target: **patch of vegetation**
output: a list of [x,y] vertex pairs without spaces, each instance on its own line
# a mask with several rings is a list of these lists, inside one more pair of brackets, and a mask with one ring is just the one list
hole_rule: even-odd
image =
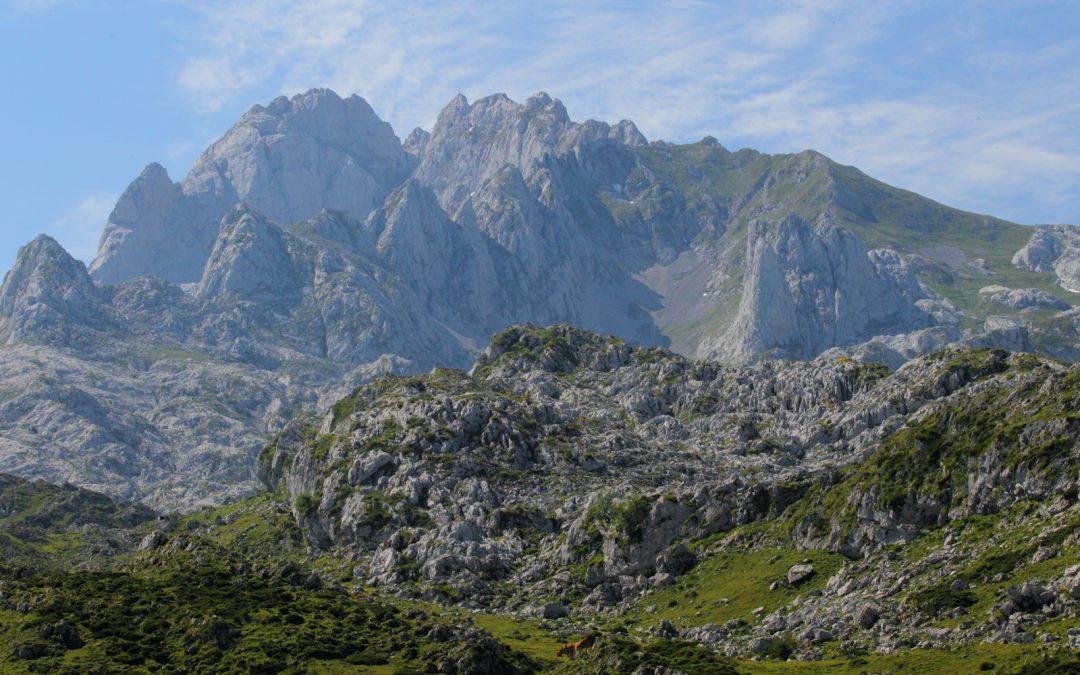
[[353,450],[360,454],[368,453],[375,450],[388,450],[393,449],[395,443],[402,430],[399,424],[391,419],[380,421],[382,428],[380,433],[367,439],[360,445]]
[[140,505],[118,504],[105,495],[68,484],[57,486],[39,480],[31,481],[0,473],[0,524],[4,525],[59,530],[81,525],[98,525],[110,527],[132,526],[151,519],[158,515],[148,508]]
[[332,427],[336,428],[340,422],[351,416],[359,407],[359,402],[356,394],[341,399],[331,406],[332,418]]
[[[699,544],[696,549],[701,560],[695,568],[677,580],[676,584],[646,596],[627,616],[635,624],[653,626],[662,619],[670,619],[679,629],[710,623],[721,625],[733,618],[755,623],[754,609],[764,606],[766,614],[798,597],[822,588],[828,580],[847,560],[841,555],[822,551],[802,551],[768,548],[756,550],[737,547],[722,547],[706,552],[706,545]],[[809,559],[816,573],[798,588],[789,588],[785,582],[788,568]],[[648,605],[654,605],[658,610],[652,614],[643,610]],[[771,590],[772,582],[780,582]]]
[[642,494],[614,506],[612,514],[612,521],[618,533],[632,543],[640,543],[644,537],[644,525],[652,505],[652,499]]
[[479,364],[475,375],[481,379],[490,376],[496,364],[507,364],[519,369],[542,367],[564,375],[574,373],[581,364],[580,355],[599,352],[611,345],[625,344],[623,340],[614,337],[600,338],[590,333],[564,325],[552,325],[540,327],[528,327],[523,330],[518,327],[511,327],[495,335],[490,342],[490,348],[498,355],[492,361]]
[[942,583],[913,593],[910,597],[917,609],[922,612],[932,616],[937,615],[943,611],[950,610],[957,607],[966,608],[976,604],[977,598],[973,592],[966,590],[955,590],[951,588],[949,583]]
[[705,675],[734,675],[739,672],[736,668],[734,660],[719,656],[700,645],[679,640],[659,639],[641,643],[629,638],[612,635],[605,635],[598,638],[593,646],[583,651],[574,660],[567,660],[553,671],[557,673],[622,673],[672,671]]
[[324,434],[317,437],[312,445],[312,457],[319,462],[324,462],[327,458],[337,438],[332,434]]
[[585,515],[583,522],[588,532],[595,534],[610,533],[629,543],[640,543],[644,535],[643,527],[655,498],[644,495],[637,495],[617,502],[610,493],[603,493],[594,499]]
[[313,514],[316,510],[319,504],[318,500],[312,495],[308,493],[301,493],[296,498],[294,502],[294,508],[300,518],[305,518]]
[[[28,670],[86,672],[148,671],[193,672],[292,672],[320,667],[341,670],[350,665],[384,665],[390,663],[421,672],[432,672],[486,648],[456,639],[441,645],[424,637],[441,623],[431,615],[406,614],[391,605],[328,591],[305,591],[214,564],[188,566],[176,564],[148,574],[78,572],[37,576],[19,583],[16,591],[32,603],[33,612],[6,626],[0,634],[0,668],[7,672]],[[534,671],[537,665],[527,656],[503,646],[493,660],[506,670]],[[65,624],[71,628],[63,637],[45,627]]]

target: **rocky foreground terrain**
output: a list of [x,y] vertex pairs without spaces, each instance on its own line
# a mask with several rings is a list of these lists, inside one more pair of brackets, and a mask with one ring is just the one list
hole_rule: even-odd
[[317,90],[253,107],[175,184],[161,165],[151,164],[128,186],[105,225],[99,254],[88,269],[46,236],[27,244],[0,290],[0,471],[57,483],[67,482],[163,510],[192,509],[248,494],[256,488],[255,456],[296,415],[320,414],[358,385],[382,373],[417,374],[438,367],[468,368],[493,334],[517,322],[570,324],[734,366],[772,359],[850,358],[893,366],[951,344],[1037,352],[1072,361],[1080,360],[1080,236],[1074,226],[1027,227],[947,207],[881,183],[812,151],[782,156],[728,149],[710,137],[684,146],[646,139],[632,122],[573,121],[560,101],[542,93],[519,104],[502,95],[450,101],[430,131],[416,129],[402,141],[362,98]]
[[[257,473],[265,489],[253,496],[186,515],[163,515],[109,502],[77,488],[0,480],[0,539],[10,551],[0,573],[0,660],[9,670],[308,671],[509,673],[538,671],[655,673],[808,672],[1076,672],[1080,667],[1080,368],[1056,359],[995,349],[951,348],[913,359],[897,370],[844,357],[735,366],[694,359],[565,326],[517,325],[495,335],[468,373],[451,369],[376,378],[333,404],[324,416],[293,419],[258,456]],[[597,640],[572,660],[554,656],[560,645],[589,635]]]

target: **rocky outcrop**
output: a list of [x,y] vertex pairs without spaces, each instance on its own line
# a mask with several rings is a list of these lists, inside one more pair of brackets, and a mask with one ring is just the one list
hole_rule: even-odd
[[759,221],[752,226],[747,239],[747,270],[738,312],[728,332],[704,341],[704,351],[730,361],[743,361],[761,357],[782,358],[812,358],[829,347],[861,342],[875,335],[906,332],[927,327],[936,321],[917,302],[932,297],[916,280],[913,270],[893,251],[879,252],[872,258],[856,235],[825,221],[814,227],[795,215],[774,226]]
[[[180,565],[189,584],[193,562],[209,561],[220,583],[250,574],[266,587],[336,599],[339,607],[375,607],[383,595],[422,598],[426,607],[405,615],[414,619],[442,604],[514,616],[537,632],[588,635],[597,621],[615,620],[674,649],[687,639],[725,656],[818,660],[833,647],[898,656],[988,642],[1074,646],[1060,630],[1080,620],[1076,479],[1080,370],[1036,355],[952,348],[912,360],[896,372],[845,358],[729,367],[567,327],[518,325],[496,335],[468,374],[451,369],[376,378],[337,402],[323,416],[294,419],[258,457],[258,475],[270,493],[184,518],[169,518],[88,541],[116,552],[75,551],[80,564],[105,565],[115,555],[128,575]],[[82,514],[109,516],[112,502],[71,487],[54,489],[63,508],[41,508],[39,485],[13,479],[15,506],[0,475],[0,528],[32,517],[80,529],[66,544],[85,541]],[[5,580],[11,565],[0,564],[0,586],[14,611],[29,612],[22,588]],[[424,631],[433,645],[456,639],[444,626]],[[602,635],[577,664],[610,653]],[[236,635],[223,627],[209,636],[224,651]],[[298,564],[304,544],[318,573]],[[489,644],[481,634],[467,633],[460,638]],[[19,539],[0,537],[3,550]]]
[[157,518],[158,514],[144,506],[116,502],[104,495],[69,484],[53,485],[40,481],[29,481],[9,475],[0,473],[0,520],[50,531],[63,531],[68,528],[95,526],[105,528],[132,528],[140,524]]
[[1015,254],[1012,260],[1013,264],[1020,268],[1034,271],[1055,273],[1062,288],[1074,293],[1080,293],[1080,227],[1069,225],[1043,225],[1036,227],[1027,244]]
[[990,302],[995,302],[1014,309],[1024,309],[1042,307],[1059,310],[1067,310],[1071,308],[1070,304],[1045,291],[1033,288],[1017,289],[1010,289],[1003,286],[993,285],[981,288],[979,292],[980,298]]
[[304,285],[293,268],[284,233],[260,214],[244,207],[238,207],[223,220],[222,227],[203,272],[198,291],[199,296],[216,298],[233,296],[257,302],[278,303],[299,295],[304,289]]
[[[1068,467],[1080,450],[1069,414],[1077,394],[1076,374],[1053,361],[991,350],[951,350],[913,361],[896,373],[844,359],[815,363],[769,362],[730,369],[714,362],[691,362],[661,350],[631,348],[621,341],[570,328],[515,326],[495,337],[469,374],[440,369],[422,377],[387,377],[360,388],[302,433],[293,428],[261,458],[259,471],[270,488],[285,487],[295,520],[312,547],[358,561],[357,579],[389,588],[445,586],[481,605],[507,602],[540,615],[529,599],[576,587],[591,610],[632,602],[651,589],[664,588],[696,566],[687,542],[759,521],[776,520],[793,546],[835,550],[857,560],[921,536],[924,530],[975,514],[996,513],[1021,498],[1046,500],[1068,494],[1076,479]],[[799,589],[818,574],[814,564],[791,565],[781,583]],[[966,435],[971,428],[988,428],[977,445]],[[1049,464],[1038,459],[1049,445],[1055,448]],[[1005,415],[1014,421],[996,426],[987,421]],[[941,475],[956,477],[947,487],[934,480]]]

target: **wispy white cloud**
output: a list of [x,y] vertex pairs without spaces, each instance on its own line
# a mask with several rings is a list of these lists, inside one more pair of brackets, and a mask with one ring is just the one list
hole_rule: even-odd
[[96,254],[99,236],[117,199],[117,194],[93,193],[84,197],[65,212],[50,225],[49,232],[71,255],[86,262],[91,261]]
[[467,2],[376,3],[369,0],[184,0],[198,17],[187,33],[191,50],[178,81],[198,106],[208,110],[320,86],[362,95],[403,135],[416,125],[430,127],[439,109],[458,91],[474,98],[500,91],[519,99],[542,88],[563,99],[574,118],[634,119],[648,137],[688,142],[709,133],[727,144],[783,153],[812,147],[875,176],[957,206],[1023,220],[1079,220],[1080,134],[1074,123],[1080,98],[1080,42],[1072,38],[1022,40],[1009,19],[962,2],[936,16],[925,6],[843,1],[817,2],[716,3],[685,0],[654,4],[553,2],[543,4]]

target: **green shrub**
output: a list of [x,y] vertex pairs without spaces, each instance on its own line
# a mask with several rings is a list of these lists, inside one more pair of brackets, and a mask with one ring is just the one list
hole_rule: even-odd
[[310,493],[302,493],[295,498],[294,506],[295,510],[301,518],[307,517],[314,513],[318,506],[318,501]]

